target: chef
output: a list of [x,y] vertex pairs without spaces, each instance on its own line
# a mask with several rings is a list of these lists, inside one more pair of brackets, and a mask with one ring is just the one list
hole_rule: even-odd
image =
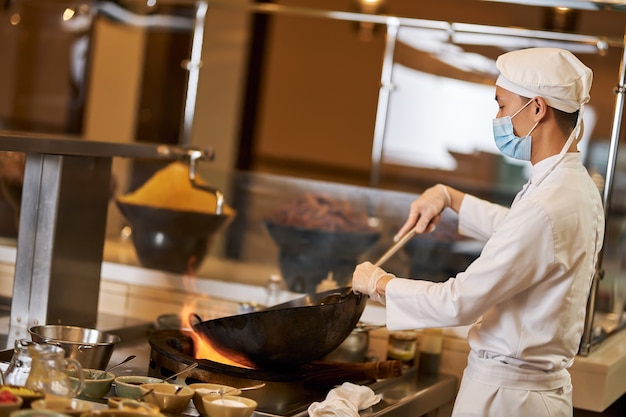
[[496,82],[495,94],[498,110],[493,126],[495,143],[503,154],[532,163],[531,176],[508,209],[441,184],[428,188],[411,205],[407,220],[398,233],[400,237],[413,228],[419,233],[431,231],[436,225],[443,210],[448,207],[459,213],[459,233],[485,242],[481,255],[465,270],[443,283],[398,278],[367,262],[357,265],[353,275],[353,289],[386,304],[387,326],[391,330],[472,325],[468,335],[470,352],[454,407],[453,416],[534,416],[572,416],[572,386],[568,370],[577,352],[583,331],[587,301],[604,235],[604,215],[600,193],[583,164],[576,145],[582,134],[582,117],[584,106],[590,99],[592,72],[570,52],[554,48],[533,48],[504,53],[495,62],[500,74]]

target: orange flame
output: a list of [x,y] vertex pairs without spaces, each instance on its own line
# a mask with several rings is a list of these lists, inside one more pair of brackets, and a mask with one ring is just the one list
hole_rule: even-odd
[[250,368],[223,355],[214,348],[210,340],[203,335],[194,330],[190,322],[190,318],[194,313],[195,301],[191,301],[190,303],[185,303],[180,314],[182,327],[190,329],[189,335],[192,339],[194,343],[194,355],[196,359],[205,359],[224,364],[239,367]]

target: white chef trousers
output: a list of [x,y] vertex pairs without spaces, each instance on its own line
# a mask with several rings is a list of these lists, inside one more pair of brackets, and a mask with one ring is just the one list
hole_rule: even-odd
[[454,406],[452,417],[573,417],[571,377],[565,369],[550,373],[513,367],[493,359],[478,358],[474,353],[470,353],[467,367],[464,372],[460,388]]

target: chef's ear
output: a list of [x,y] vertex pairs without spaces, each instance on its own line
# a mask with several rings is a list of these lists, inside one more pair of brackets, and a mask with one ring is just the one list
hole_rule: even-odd
[[535,114],[534,118],[536,122],[542,119],[545,115],[547,111],[547,104],[543,98],[541,97],[534,97],[536,98],[532,98],[533,102],[531,105],[534,109]]

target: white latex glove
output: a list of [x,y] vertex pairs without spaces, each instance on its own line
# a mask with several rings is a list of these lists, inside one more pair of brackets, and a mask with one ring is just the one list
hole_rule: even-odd
[[377,285],[380,280],[384,278],[394,278],[394,275],[386,272],[382,268],[374,266],[371,262],[363,262],[356,267],[353,273],[352,284],[353,289],[356,293],[360,293],[369,295],[371,299],[385,305],[385,295],[383,291],[378,292]]
[[420,197],[415,200],[411,203],[409,215],[405,223],[393,239],[398,240],[413,228],[419,233],[432,232],[441,218],[441,212],[447,207],[451,206],[451,197],[445,185],[439,184],[429,188],[422,193]]
[[359,410],[364,410],[378,403],[381,399],[380,395],[376,395],[372,389],[366,386],[357,385],[347,382],[340,386],[331,390],[323,402],[313,402],[308,409],[309,416],[314,417],[359,417]]

